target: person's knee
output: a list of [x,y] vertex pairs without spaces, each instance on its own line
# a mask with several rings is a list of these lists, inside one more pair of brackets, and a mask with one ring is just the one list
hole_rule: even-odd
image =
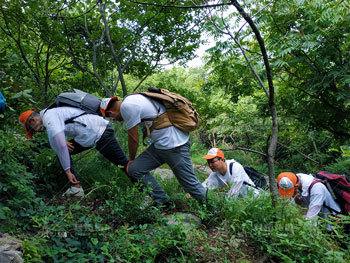
[[128,175],[133,178],[136,179],[141,179],[142,175],[142,174],[139,170],[137,166],[133,163],[132,162],[128,168]]

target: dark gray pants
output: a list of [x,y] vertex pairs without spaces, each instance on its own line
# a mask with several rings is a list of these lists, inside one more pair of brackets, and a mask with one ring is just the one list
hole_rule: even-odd
[[151,194],[157,204],[162,204],[169,198],[157,180],[149,172],[155,169],[164,163],[168,164],[174,173],[177,179],[186,192],[190,193],[194,198],[201,202],[203,199],[205,194],[205,190],[201,183],[195,175],[189,152],[190,148],[190,142],[185,143],[185,144],[175,148],[166,150],[156,149],[153,144],[151,145],[134,160],[129,167],[128,171],[130,177],[141,181],[144,186],[151,186],[152,190]]
[[[99,140],[96,144],[96,149],[106,158],[111,162],[116,165],[126,166],[128,162],[128,159],[125,154],[123,150],[120,146],[117,140],[116,140],[113,127],[109,124],[108,124],[103,134]],[[84,147],[73,140],[70,140],[74,147],[74,151],[69,154],[72,155],[77,154],[91,148],[92,147]],[[77,177],[75,169],[71,158],[71,170],[73,174]]]

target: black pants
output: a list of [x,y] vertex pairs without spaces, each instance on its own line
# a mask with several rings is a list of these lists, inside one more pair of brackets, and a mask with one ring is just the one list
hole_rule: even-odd
[[[128,159],[125,154],[123,150],[120,146],[117,140],[116,140],[113,127],[109,123],[100,139],[96,144],[96,149],[106,158],[111,162],[117,166],[120,165],[124,167],[122,169],[125,173],[125,169],[124,169],[128,162]],[[73,139],[69,141],[73,146],[74,148],[72,152],[70,152],[71,171],[77,178],[77,174],[72,161],[71,155],[77,154],[82,152],[91,148],[92,147],[83,147]]]

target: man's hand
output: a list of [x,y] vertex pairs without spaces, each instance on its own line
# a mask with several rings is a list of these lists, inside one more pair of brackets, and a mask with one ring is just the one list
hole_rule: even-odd
[[303,200],[301,195],[298,193],[294,196],[295,203],[299,205],[302,205],[303,204]]
[[74,148],[73,144],[71,142],[67,141],[66,140],[67,147],[69,152],[73,152]]
[[77,180],[75,176],[70,170],[71,169],[66,170],[65,172],[70,183],[74,185],[77,185],[81,182]]
[[128,174],[128,169],[130,165],[133,161],[134,160],[129,160],[126,166],[126,171]]

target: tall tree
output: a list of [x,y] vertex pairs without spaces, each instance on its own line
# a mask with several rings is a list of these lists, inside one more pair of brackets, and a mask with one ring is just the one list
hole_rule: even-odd
[[[123,74],[130,73],[143,78],[143,80],[165,60],[171,63],[192,58],[195,50],[200,44],[200,23],[203,18],[198,12],[188,12],[176,9],[172,10],[144,5],[140,5],[127,1],[105,1],[99,0],[95,8],[92,3],[86,9],[92,12],[85,12],[84,16],[74,20],[63,18],[68,49],[68,54],[79,68],[96,76],[108,95],[114,94],[120,81],[124,96],[128,92],[125,84]],[[158,0],[159,3],[165,3],[165,0]]]
[[286,112],[286,117],[292,117],[309,125],[312,129],[327,130],[343,141],[350,139],[350,124],[349,120],[350,112],[350,42],[349,38],[350,28],[350,19],[348,12],[350,5],[349,1],[329,1],[325,0],[311,1],[290,1],[274,1],[267,13],[260,18],[261,30],[266,37],[269,48],[272,64],[279,77],[278,81],[284,95],[281,99],[281,106]]
[[[172,10],[135,4],[125,0],[115,1],[63,1],[31,1],[18,1],[2,2],[1,6],[0,29],[16,46],[42,93],[46,99],[51,76],[53,71],[60,68],[70,75],[77,71],[86,72],[97,80],[106,95],[110,96],[115,93],[119,83],[124,96],[128,91],[124,79],[124,74],[132,74],[142,78],[141,82],[154,70],[165,61],[171,63],[188,60],[194,56],[194,51],[200,44],[200,23],[203,18],[198,12],[185,12],[185,10]],[[163,0],[159,0],[154,3],[167,3]],[[130,90],[137,88],[140,84],[130,88]]]
[[[210,21],[209,27],[215,36],[225,35],[229,36],[229,40],[219,44],[212,50],[213,58],[211,61],[215,66],[216,73],[218,73],[219,85],[222,83],[227,92],[231,95],[233,100],[237,101],[239,95],[245,94],[246,95],[250,94],[255,90],[249,85],[253,83],[258,87],[262,89],[267,97],[271,119],[272,127],[269,137],[269,145],[267,151],[267,156],[269,172],[270,189],[272,194],[272,201],[275,206],[278,193],[275,180],[274,165],[274,161],[277,144],[278,129],[277,118],[277,112],[275,102],[275,90],[273,80],[272,72],[267,51],[264,40],[257,25],[252,18],[237,1],[231,0],[231,4],[235,7],[240,16],[231,15],[225,16],[228,11],[226,7],[222,12],[208,12],[208,16]],[[255,51],[258,55],[257,61],[252,63],[243,44],[249,45],[252,40],[253,36],[257,43],[257,48]],[[221,63],[221,54],[224,57],[229,57],[229,60],[236,59],[236,55],[240,56],[241,53],[245,59],[244,65],[241,60],[234,65]],[[249,26],[244,35],[240,38],[239,34],[242,29],[238,25],[242,18]],[[243,67],[248,68],[252,71],[250,75],[244,74],[244,78],[238,69]],[[242,42],[245,36],[249,36],[250,40]],[[239,81],[231,75],[240,75]],[[246,6],[249,7],[253,10],[252,4]],[[261,7],[261,4],[253,8]],[[226,51],[226,55],[222,53]],[[233,40],[234,44],[231,43]]]
[[44,10],[48,1],[12,1],[10,2],[2,2],[0,8],[0,29],[4,35],[14,43],[21,58],[30,72],[31,76],[35,81],[43,96],[45,105],[47,105],[47,93],[50,82],[50,78],[54,71],[63,68],[67,63],[67,59],[58,55],[55,50],[56,35],[60,34],[56,30],[57,22],[39,10]]

